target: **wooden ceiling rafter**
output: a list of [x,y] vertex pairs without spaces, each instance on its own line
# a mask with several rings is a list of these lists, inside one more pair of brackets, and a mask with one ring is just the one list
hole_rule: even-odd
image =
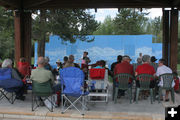
[[25,9],[29,9],[33,7],[39,6],[46,3],[50,1],[53,1],[51,0],[35,0],[37,1],[31,0],[26,0],[26,2],[24,2],[24,7]]
[[13,0],[0,0],[0,5],[1,3],[4,7],[8,8],[15,9],[20,7],[20,0],[15,0],[17,1]]

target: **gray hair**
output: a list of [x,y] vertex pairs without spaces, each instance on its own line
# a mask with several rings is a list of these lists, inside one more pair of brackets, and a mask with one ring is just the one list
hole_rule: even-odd
[[5,68],[9,66],[12,66],[12,60],[10,59],[5,59],[2,64],[2,68]]
[[143,55],[142,60],[144,62],[150,62],[150,56],[148,55]]
[[46,62],[44,57],[39,57],[37,62],[38,66],[39,64],[44,65]]

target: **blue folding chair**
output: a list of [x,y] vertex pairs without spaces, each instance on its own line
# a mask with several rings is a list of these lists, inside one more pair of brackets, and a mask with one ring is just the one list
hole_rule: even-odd
[[[65,68],[61,70],[60,71],[60,76],[62,92],[61,94],[62,114],[68,110],[69,108],[74,107],[78,112],[79,110],[80,114],[84,115],[84,110],[88,108],[86,107],[85,102],[85,95],[86,97],[89,93],[84,91],[84,76],[85,78],[83,71],[78,68],[74,67],[67,67],[69,68]],[[82,110],[81,112],[75,104],[79,102],[82,106]],[[70,103],[68,107],[67,105],[65,109],[65,103]],[[76,98],[75,100],[71,100],[70,97]]]
[[0,68],[0,100],[3,100],[1,99],[6,98],[12,105],[16,99],[16,95],[15,92],[17,92],[20,86],[21,88],[23,85],[22,81],[14,79],[13,77],[12,79],[12,69],[10,68]]

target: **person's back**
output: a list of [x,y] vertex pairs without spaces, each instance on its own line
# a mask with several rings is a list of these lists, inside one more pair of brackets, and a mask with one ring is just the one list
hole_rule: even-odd
[[123,56],[123,60],[120,64],[119,62],[115,67],[114,72],[115,75],[121,73],[128,73],[132,75],[134,74],[133,70],[133,66],[128,62],[130,62],[130,58],[125,56],[124,58]]
[[47,82],[49,80],[53,80],[53,76],[51,71],[47,70],[44,68],[37,68],[33,70],[31,75],[31,79],[40,83]]
[[78,64],[74,63],[74,56],[72,55],[70,55],[67,62],[64,66],[63,68],[72,67],[76,67],[80,68],[80,66]]
[[154,75],[155,73],[154,67],[147,63],[141,65],[139,65],[136,70],[137,73],[140,74],[147,74]]

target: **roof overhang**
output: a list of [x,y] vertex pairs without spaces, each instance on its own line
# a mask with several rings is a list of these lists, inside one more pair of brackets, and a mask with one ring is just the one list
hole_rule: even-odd
[[180,6],[180,0],[0,0],[0,5],[5,7],[8,9],[14,9],[12,10],[21,9],[31,10],[44,9],[48,9],[67,8],[178,8],[179,10]]

